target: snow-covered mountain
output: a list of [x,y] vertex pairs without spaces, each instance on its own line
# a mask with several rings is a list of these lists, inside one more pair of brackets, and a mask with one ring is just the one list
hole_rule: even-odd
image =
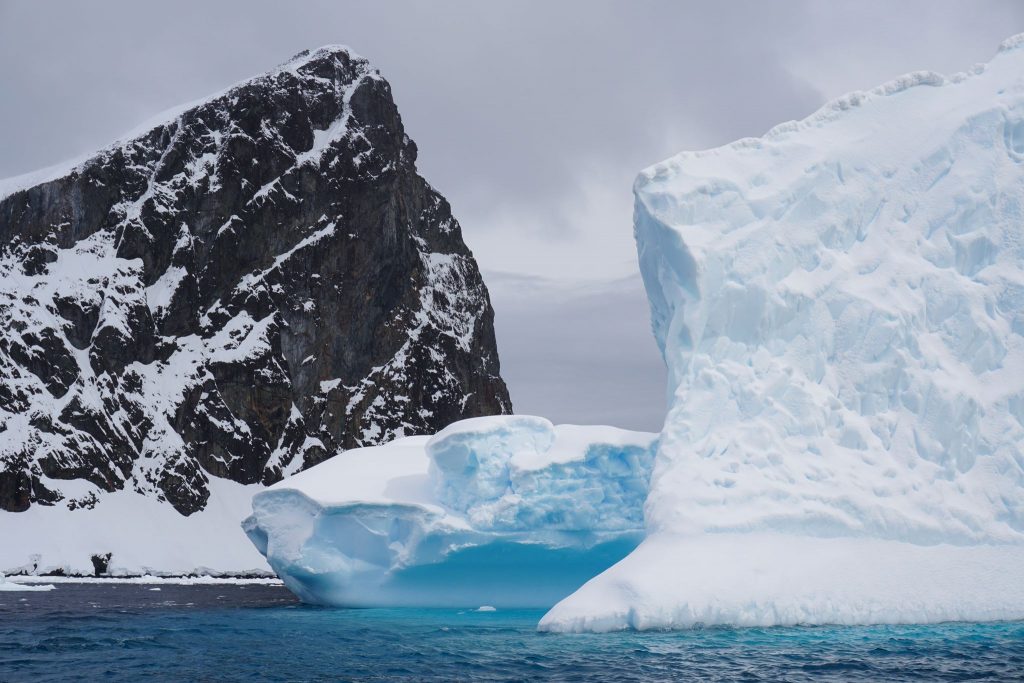
[[279,68],[200,102],[76,165],[0,182],[0,509],[13,530],[29,506],[52,505],[73,510],[93,507],[111,492],[159,498],[185,516],[208,507],[211,488],[273,482],[350,448],[438,430],[460,418],[510,412],[510,399],[500,375],[488,293],[447,202],[416,173],[416,146],[405,134],[387,82],[363,59],[338,46],[300,54]]
[[657,339],[669,367],[671,398],[645,508],[647,537],[637,550],[554,608],[540,626],[554,630],[683,627],[701,623],[770,624],[915,622],[1024,618],[1024,207],[1024,40],[1023,36],[1007,41],[991,63],[952,77],[922,72],[835,101],[805,120],[781,125],[764,136],[701,152],[684,153],[644,171],[636,182],[635,231]]

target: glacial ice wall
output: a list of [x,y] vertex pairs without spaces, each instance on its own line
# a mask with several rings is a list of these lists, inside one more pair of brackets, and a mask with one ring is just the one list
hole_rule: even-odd
[[656,435],[605,427],[555,426],[541,417],[502,416],[470,419],[454,423],[434,436],[403,437],[383,446],[352,449],[273,486],[253,497],[253,514],[242,525],[252,541],[289,588],[306,602],[343,606],[500,607],[548,607],[626,555],[642,539],[643,511],[654,456]]
[[949,78],[916,72],[874,90],[841,97],[807,119],[716,149],[679,155],[641,173],[635,185],[635,233],[655,334],[670,370],[670,402],[645,511],[649,537],[631,557],[588,584],[545,616],[542,629],[569,630],[688,626],[697,623],[852,623],[1024,617],[1024,364],[1024,37],[1006,42],[991,63]]

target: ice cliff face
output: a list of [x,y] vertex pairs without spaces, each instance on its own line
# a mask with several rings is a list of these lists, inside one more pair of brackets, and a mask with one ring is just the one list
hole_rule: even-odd
[[299,55],[281,67],[198,104],[70,169],[0,183],[0,510],[21,511],[33,503],[91,507],[104,492],[128,488],[161,497],[186,515],[206,506],[211,476],[266,484],[328,458],[340,449],[378,443],[409,433],[433,432],[460,418],[510,411],[509,397],[499,372],[488,293],[446,201],[415,172],[416,147],[405,134],[387,83],[366,61],[339,47]]
[[458,421],[432,437],[406,437],[382,446],[350,450],[255,495],[252,514],[243,525],[250,538],[285,584],[304,601],[339,606],[516,607],[548,607],[631,551],[642,537],[642,509],[654,456],[656,435],[606,427],[554,426],[542,417],[500,416]]
[[1007,42],[991,64],[948,79],[933,73],[914,73],[868,93],[854,93],[828,105],[809,118],[718,149],[682,154],[642,172],[636,183],[635,232],[655,330],[670,371],[670,403],[645,512],[649,537],[633,555],[554,609],[541,626],[561,630],[680,626],[704,622],[748,624],[917,621],[1023,617],[1024,597],[1019,582],[1024,560],[1024,54],[1021,37]]

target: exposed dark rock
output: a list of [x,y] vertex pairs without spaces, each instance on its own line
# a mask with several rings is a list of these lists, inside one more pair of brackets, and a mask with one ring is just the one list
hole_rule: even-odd
[[108,552],[103,554],[94,554],[90,557],[94,570],[93,577],[100,577],[107,574],[109,563],[113,554]]
[[[322,48],[200,104],[131,141],[119,143],[51,180],[0,197],[0,508],[15,511],[63,500],[60,480],[83,479],[102,492],[128,488],[162,497],[185,515],[205,507],[212,479],[270,483],[350,447],[379,443],[404,434],[434,432],[456,419],[510,411],[510,400],[500,376],[488,293],[446,201],[415,172],[416,147],[405,134],[388,85],[365,61],[340,48]],[[95,501],[76,489],[75,499]]]

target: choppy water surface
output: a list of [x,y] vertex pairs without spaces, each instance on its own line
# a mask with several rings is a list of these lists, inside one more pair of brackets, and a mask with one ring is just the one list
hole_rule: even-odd
[[61,585],[49,593],[0,592],[0,681],[62,681],[69,680],[148,681],[523,680],[716,680],[773,681],[834,680],[1024,680],[1024,623],[852,628],[710,629],[682,632],[564,635],[536,633],[539,611],[387,610],[343,610],[301,606],[282,588],[262,586],[162,586],[158,592],[140,585]]

